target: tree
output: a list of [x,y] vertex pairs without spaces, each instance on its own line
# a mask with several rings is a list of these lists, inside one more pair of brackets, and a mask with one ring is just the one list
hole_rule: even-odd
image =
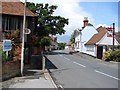
[[33,3],[27,2],[26,5],[27,8],[28,6],[29,10],[30,10],[34,13],[36,13],[36,8],[35,3]]
[[74,31],[71,36],[70,38],[70,42],[75,43],[75,36],[79,35],[80,32],[78,30],[74,30]]
[[54,35],[59,34],[60,34],[60,35],[65,33],[64,27],[66,23],[67,25],[68,23],[68,19],[63,18],[65,17],[57,16],[53,16],[53,12],[57,9],[57,6],[51,5],[53,6],[49,6],[49,4],[44,4],[46,5],[40,4],[38,4],[36,5],[38,17],[38,22],[39,26],[37,34],[38,33],[39,36],[42,32],[42,35],[47,36],[50,34]]
[[27,2],[27,7],[32,11],[38,15],[38,19],[37,21],[38,27],[36,31],[36,36],[40,37],[39,38],[39,41],[41,41],[43,37],[49,36],[51,33],[51,35],[55,35],[57,34],[61,35],[65,33],[64,27],[66,26],[64,25],[68,25],[68,19],[65,18],[60,16],[54,16],[53,14],[57,8],[57,6],[53,5],[49,6],[49,4],[38,4],[37,2],[36,6],[34,3]]
[[63,18],[65,17],[57,16],[53,16],[53,14],[57,8],[57,6],[53,5],[49,6],[49,4],[44,4],[46,5],[42,4],[38,4],[37,2],[36,6],[34,3],[27,2],[27,7],[32,11],[38,15],[38,21],[37,19],[39,27],[38,28],[36,33],[37,35],[48,36],[50,34],[54,35],[59,34],[61,35],[65,33],[65,32],[64,28],[67,23],[68,26],[68,19]]
[[60,49],[64,49],[66,44],[67,43],[58,43],[58,48]]
[[75,43],[75,39],[73,35],[73,33],[70,38],[70,42],[73,43]]
[[49,46],[51,43],[51,38],[46,36],[42,38],[40,44],[42,46]]

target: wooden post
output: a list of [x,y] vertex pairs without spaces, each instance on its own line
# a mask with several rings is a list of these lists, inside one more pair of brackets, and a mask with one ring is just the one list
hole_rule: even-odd
[[113,23],[113,44],[112,49],[114,52],[114,46],[115,42],[114,44],[115,38],[114,39],[115,29],[115,23]]

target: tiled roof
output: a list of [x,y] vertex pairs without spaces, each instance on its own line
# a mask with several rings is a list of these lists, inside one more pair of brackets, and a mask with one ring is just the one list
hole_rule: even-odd
[[[86,43],[86,45],[95,44],[101,40],[103,36],[107,33],[107,30],[106,30],[102,27],[100,27],[98,31],[97,29],[98,33],[93,35],[91,39]],[[102,29],[103,28],[103,31]]]
[[101,26],[96,29],[98,32],[102,31],[106,31],[106,28]]
[[[23,16],[24,14],[24,4],[23,6],[22,2],[2,2],[2,12],[0,12],[1,14],[14,15]],[[26,16],[33,16],[33,17],[37,15],[35,14],[27,8],[26,9]]]

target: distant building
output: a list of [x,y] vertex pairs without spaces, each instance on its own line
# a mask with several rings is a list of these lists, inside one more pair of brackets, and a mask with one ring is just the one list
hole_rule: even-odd
[[58,45],[57,38],[56,36],[49,36],[49,37],[51,40],[50,46],[45,46],[45,51],[57,50],[58,49]]
[[65,50],[74,50],[74,44],[70,42],[65,45]]
[[51,42],[51,46],[50,46],[52,50],[57,50],[58,49],[58,45],[57,38],[56,36],[51,36],[52,41]]

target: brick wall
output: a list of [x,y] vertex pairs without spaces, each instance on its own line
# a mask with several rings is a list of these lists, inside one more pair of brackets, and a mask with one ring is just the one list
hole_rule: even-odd
[[18,60],[16,61],[11,61],[3,62],[2,65],[2,80],[5,80],[10,78],[13,77],[20,75],[20,69],[21,63],[20,62],[22,61]]

